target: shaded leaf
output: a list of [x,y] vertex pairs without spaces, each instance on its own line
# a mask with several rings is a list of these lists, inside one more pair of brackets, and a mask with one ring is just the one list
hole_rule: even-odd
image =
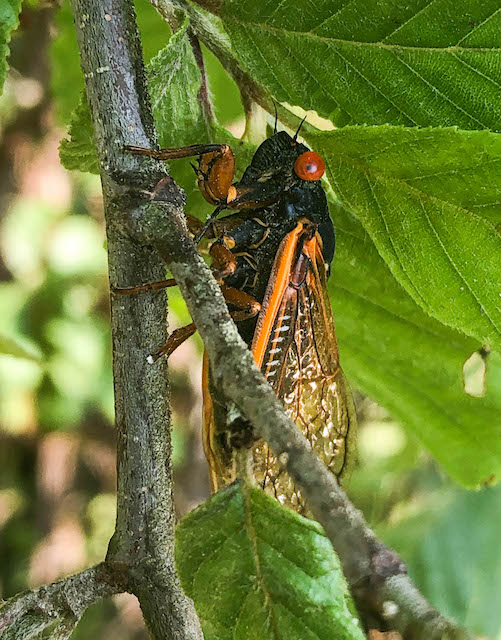
[[19,23],[19,14],[21,7],[21,0],[0,0],[0,95],[6,78],[8,67],[7,59],[9,55],[9,49],[8,45],[10,41],[12,32],[16,29]]
[[153,58],[148,66],[148,84],[158,135],[160,147],[176,147],[186,143],[186,132],[189,131],[195,140],[206,137],[208,125],[198,101],[198,94],[201,83],[201,74],[193,53],[188,37],[189,21],[186,19],[183,25],[171,38],[168,44]]
[[426,311],[441,321],[495,348],[501,347],[501,236],[493,221],[501,221],[501,136],[488,132],[467,132],[454,129],[424,129],[384,126],[380,127],[350,127],[309,137],[312,146],[324,155],[330,179],[339,199],[361,219],[377,248],[396,278]]
[[364,638],[353,612],[351,601],[339,563],[327,538],[318,524],[286,509],[259,490],[232,485],[214,496],[182,520],[177,529],[176,558],[183,588],[194,601],[203,626],[206,639],[222,640],[273,639],[293,640],[346,639],[355,640]]
[[501,487],[487,488],[478,493],[470,493],[455,491],[443,492],[426,501],[417,516],[406,519],[390,530],[381,532],[388,543],[396,546],[408,565],[411,576],[419,588],[437,609],[459,621],[477,634],[491,638],[499,637],[501,630],[501,613],[498,606],[498,595],[501,589],[501,557],[498,551],[501,534]]
[[445,469],[457,482],[469,487],[477,486],[501,474],[501,402],[495,367],[487,366],[486,395],[478,399],[465,394],[462,377],[462,365],[480,344],[433,319],[424,312],[395,280],[360,223],[341,207],[330,204],[336,229],[337,245],[330,284],[342,365],[350,382],[387,409],[426,446]]
[[465,129],[499,129],[501,120],[501,18],[498,0],[475,2],[468,0],[412,0],[408,2],[352,0],[329,0],[315,3],[293,0],[260,0],[250,3],[245,0],[225,0],[220,14],[238,58],[245,69],[280,101],[315,110],[339,126],[349,123],[460,126]]

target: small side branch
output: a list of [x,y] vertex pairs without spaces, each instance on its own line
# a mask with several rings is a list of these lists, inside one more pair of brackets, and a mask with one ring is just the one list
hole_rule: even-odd
[[79,573],[45,586],[18,594],[0,606],[0,637],[4,640],[28,640],[36,636],[46,628],[55,624],[51,637],[61,640],[70,636],[84,612],[89,606],[105,597],[120,593],[127,589],[127,581],[120,567],[102,563]]

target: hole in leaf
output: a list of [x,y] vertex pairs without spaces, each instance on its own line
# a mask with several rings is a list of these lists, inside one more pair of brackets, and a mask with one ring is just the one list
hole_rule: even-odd
[[487,347],[484,347],[474,352],[465,362],[463,366],[463,381],[465,393],[473,397],[481,397],[485,395],[486,389],[487,357],[490,351]]

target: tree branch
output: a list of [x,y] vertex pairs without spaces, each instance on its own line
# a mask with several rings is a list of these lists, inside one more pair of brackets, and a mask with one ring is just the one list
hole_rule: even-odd
[[[174,566],[174,530],[175,520],[172,491],[170,416],[165,362],[153,370],[146,362],[145,351],[167,342],[166,295],[147,295],[111,299],[116,422],[118,437],[117,466],[118,476],[117,520],[115,533],[110,543],[107,560],[126,565],[130,589],[139,599],[147,625],[155,638],[201,638],[201,631],[191,602],[181,590]],[[132,2],[112,0],[104,4],[99,0],[71,0],[101,171],[105,208],[111,287],[123,287],[131,283],[162,279],[165,274],[160,260],[151,247],[134,242],[126,233],[125,221],[144,216],[136,192],[130,192],[130,186],[144,184],[144,170],[148,168],[148,180],[157,180],[166,174],[161,165],[143,164],[123,152],[124,143],[150,147],[155,141],[152,116],[146,89],[142,56]]]
[[4,640],[28,640],[56,622],[56,627],[52,632],[51,637],[61,639],[69,637],[88,606],[105,597],[120,593],[127,589],[127,579],[121,567],[102,563],[82,572],[42,587],[19,594],[5,602],[0,608],[0,637]]

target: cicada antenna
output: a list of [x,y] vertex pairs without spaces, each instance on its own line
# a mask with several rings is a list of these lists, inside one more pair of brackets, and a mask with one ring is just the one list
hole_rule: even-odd
[[293,142],[296,142],[300,131],[303,124],[306,120],[307,116],[305,116],[299,125],[299,126],[293,138]]

